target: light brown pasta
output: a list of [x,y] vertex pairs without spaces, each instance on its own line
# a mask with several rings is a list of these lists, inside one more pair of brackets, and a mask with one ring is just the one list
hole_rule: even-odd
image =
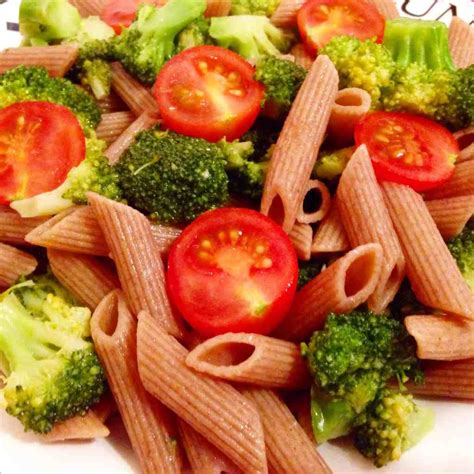
[[106,150],[104,154],[108,159],[109,163],[112,165],[117,162],[125,151],[132,143],[139,132],[150,128],[158,123],[157,117],[145,112],[135,119],[129,125]]
[[391,20],[399,18],[400,16],[397,6],[394,0],[369,0],[369,3],[372,3],[377,9],[382,16],[387,20]]
[[196,371],[219,378],[231,381],[251,384],[269,388],[281,388],[294,389],[307,387],[311,384],[306,362],[302,359],[300,347],[296,344],[257,334],[241,333],[227,333],[207,340],[193,349],[186,358],[186,364]]
[[120,287],[118,279],[114,271],[105,264],[95,257],[78,254],[51,249],[48,249],[48,258],[51,269],[58,280],[83,304],[94,310],[105,296],[113,290]]
[[163,264],[158,248],[153,238],[148,220],[143,214],[128,206],[105,198],[94,193],[88,193],[88,199],[94,211],[116,265],[119,278],[126,297],[127,302],[135,315],[144,310],[148,311],[163,327],[167,332],[178,337],[183,335],[181,323],[177,315],[173,313],[167,297]]
[[278,474],[296,474],[331,473],[332,471],[317,451],[315,446],[310,440],[303,429],[298,423],[289,409],[278,396],[275,392],[269,390],[256,388],[249,388],[241,391],[245,396],[256,405],[263,425],[268,462],[271,472]]
[[289,234],[289,237],[292,242],[298,257],[298,259],[306,261],[310,260],[311,256],[311,249],[313,237],[313,231],[310,225],[306,224],[296,223],[293,227]]
[[460,153],[455,163],[460,163],[460,162],[474,159],[474,127],[469,127],[458,131],[453,134],[456,139],[458,143],[460,149]]
[[[296,218],[299,223],[313,224],[322,220],[327,214],[331,206],[331,195],[326,185],[318,180],[309,180],[306,186],[304,196],[302,201]],[[313,211],[307,212],[304,208],[304,202],[307,196],[315,191],[319,194],[320,200],[318,208]]]
[[474,160],[467,160],[455,165],[454,175],[444,184],[432,190],[425,193],[425,199],[429,200],[434,199],[440,199],[466,195],[474,195]]
[[350,244],[345,229],[341,222],[336,199],[333,199],[329,214],[323,219],[316,232],[312,244],[311,250],[312,254],[339,252],[350,250]]
[[43,217],[31,218],[23,218],[15,211],[7,207],[0,206],[0,242],[18,244],[24,245],[29,243],[25,241],[25,236],[35,228],[44,222],[47,218]]
[[15,283],[20,276],[28,275],[34,271],[37,265],[37,260],[31,255],[16,248],[9,245],[3,244],[0,243],[0,287],[9,287]]
[[365,90],[358,88],[347,88],[338,91],[334,104],[332,108],[327,130],[328,138],[333,145],[337,147],[345,147],[354,144],[354,130],[356,125],[369,110],[371,105],[371,97]]
[[306,1],[307,0],[281,0],[279,5],[273,14],[271,18],[272,23],[279,27],[287,28],[296,26],[296,20],[297,12]]
[[312,67],[311,66],[314,61],[313,57],[308,53],[305,47],[301,42],[293,46],[290,52],[295,58],[295,63],[308,70]]
[[205,17],[213,17],[228,16],[232,5],[232,0],[207,0],[207,5],[205,13]]
[[312,426],[311,413],[311,399],[309,391],[304,391],[297,394],[296,397],[292,397],[287,403],[288,407],[295,417],[299,425],[301,426],[308,437],[315,446],[317,441],[315,440]]
[[469,196],[462,196],[437,200],[427,201],[426,205],[440,233],[446,241],[458,235],[462,230],[474,213],[474,194]]
[[109,144],[114,142],[135,119],[135,115],[131,112],[123,111],[107,113],[102,115],[102,119],[96,130],[97,137],[105,141]]
[[168,410],[149,394],[147,393],[140,380],[137,364],[136,319],[127,308],[123,295],[120,291],[114,291],[104,298],[94,313],[91,322],[91,331],[97,352],[104,367],[109,385],[115,399],[133,448],[139,460],[143,472],[151,474],[158,473],[180,473],[180,466],[176,445],[173,441],[172,418]]
[[449,47],[454,64],[459,68],[464,68],[469,66],[474,63],[474,32],[473,27],[457,16],[454,16],[451,20],[449,28]]
[[92,409],[96,416],[104,423],[106,422],[113,413],[117,411],[117,406],[114,399],[112,394],[108,390],[102,397],[98,403],[92,407]]
[[156,102],[150,91],[127,72],[120,63],[115,62],[111,64],[112,74],[112,88],[122,99],[136,116],[138,116],[145,112],[147,112],[152,115],[158,115],[158,110]]
[[289,232],[293,226],[305,192],[305,185],[309,179],[316,160],[320,146],[324,138],[330,113],[337,91],[338,77],[336,69],[327,56],[321,55],[313,64],[294,101],[281,133],[275,146],[265,182],[261,206],[261,211],[282,225],[284,231]]
[[41,66],[45,68],[52,77],[63,77],[78,58],[79,46],[70,44],[72,45],[41,46],[39,47],[20,47],[7,49],[0,52],[0,75],[8,70],[21,65],[28,66]]
[[463,320],[454,316],[428,315],[413,315],[405,318],[404,323],[408,332],[415,338],[417,345],[417,354],[420,359],[441,360],[452,360],[469,359],[474,357],[474,323],[471,321]]
[[95,16],[99,16],[104,6],[107,2],[107,0],[69,0],[71,4],[77,8],[79,12],[82,17]]
[[188,352],[174,337],[166,334],[155,319],[145,312],[140,312],[137,335],[138,347],[138,363],[141,380],[147,390],[226,455],[240,468],[246,472],[267,473],[267,467],[263,431],[258,414],[253,405],[228,384],[203,375],[199,375],[187,367],[185,362]]
[[128,107],[118,95],[112,89],[110,94],[102,99],[98,100],[97,103],[100,109],[103,114],[116,112],[123,111],[129,111]]
[[297,293],[291,309],[287,317],[275,332],[275,337],[290,340],[301,341],[307,338],[314,331],[322,328],[328,314],[332,312],[337,313],[349,312],[366,301],[373,292],[380,277],[383,255],[380,244],[370,243],[355,248],[333,263],[307,284]]
[[350,243],[353,247],[359,245],[371,242],[379,243],[382,247],[384,255],[381,274],[375,290],[368,300],[368,307],[377,313],[382,312],[393,299],[404,277],[405,267],[405,260],[375,175],[369,155],[364,145],[356,149],[341,177],[337,191],[337,203],[340,215]]
[[407,186],[385,182],[382,187],[386,202],[406,258],[406,264],[407,274],[416,297],[427,306],[470,318],[474,318],[474,297],[443,240],[421,196]]

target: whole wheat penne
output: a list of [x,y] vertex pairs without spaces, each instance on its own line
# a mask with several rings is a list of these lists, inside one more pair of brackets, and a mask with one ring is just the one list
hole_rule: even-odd
[[295,63],[308,70],[312,67],[311,66],[314,61],[313,57],[308,53],[305,47],[301,42],[293,46],[290,52],[295,58]]
[[178,420],[178,425],[179,433],[182,442],[193,473],[206,474],[240,474],[242,471],[236,466],[221,452],[188,424],[182,420]]
[[158,120],[156,117],[145,112],[135,119],[129,125],[106,150],[104,154],[108,159],[110,164],[112,165],[116,163],[127,148],[131,145],[134,140],[136,135],[141,131],[148,129],[157,124]]
[[462,276],[421,196],[409,187],[393,183],[386,182],[381,184],[387,205],[405,255],[407,274],[416,297],[427,306],[469,318],[474,318],[474,297],[468,285]]
[[467,160],[455,165],[454,174],[446,183],[424,194],[426,200],[446,198],[474,194],[474,160]]
[[293,227],[289,234],[289,237],[292,242],[298,257],[298,259],[306,261],[310,260],[311,256],[311,249],[313,237],[313,232],[312,227],[308,224],[296,223]]
[[156,102],[150,91],[127,72],[120,63],[115,62],[111,64],[112,74],[112,88],[122,99],[136,116],[138,116],[145,112],[147,112],[152,115],[158,115],[158,110]]
[[279,5],[273,14],[271,18],[272,23],[279,27],[290,28],[296,26],[296,20],[297,12],[306,1],[307,0],[281,0]]
[[173,336],[166,334],[155,318],[143,311],[139,315],[137,338],[138,350],[138,365],[141,379],[147,391],[153,395],[220,450],[244,472],[267,473],[267,468],[263,431],[258,414],[253,405],[228,384],[197,373],[187,367],[185,362],[188,352]]
[[426,205],[440,233],[445,240],[453,238],[459,234],[469,220],[474,214],[474,194],[469,196],[462,196],[436,200],[426,202]]
[[63,77],[75,62],[79,52],[79,46],[71,44],[65,45],[30,47],[20,47],[7,49],[0,52],[0,75],[8,70],[21,65],[28,66],[41,66],[45,68],[52,77]]
[[206,10],[204,15],[207,17],[213,17],[228,16],[232,5],[232,0],[207,0],[207,5]]
[[172,312],[166,291],[163,263],[157,246],[153,238],[149,222],[143,214],[128,206],[105,198],[94,193],[88,193],[88,199],[94,211],[116,265],[119,278],[128,303],[134,314],[138,314],[142,309],[148,311],[163,327],[169,333],[179,337],[183,335],[181,323],[177,315]]
[[314,236],[311,248],[312,254],[324,253],[341,252],[346,251],[350,249],[350,244],[345,230],[340,218],[339,212],[336,199],[333,199],[331,207],[328,213],[319,226]]
[[452,360],[469,359],[474,357],[474,322],[461,319],[454,316],[428,315],[413,315],[405,318],[404,323],[409,334],[415,338],[417,345],[417,354],[420,359],[441,360]]
[[70,3],[76,7],[82,17],[95,16],[100,16],[102,9],[107,2],[107,0],[70,0]]
[[382,312],[393,299],[404,277],[405,267],[405,260],[375,175],[369,155],[364,145],[357,148],[342,174],[337,191],[337,203],[342,222],[347,233],[348,239],[351,245],[355,246],[371,242],[379,243],[382,247],[384,255],[380,277],[374,292],[368,299],[368,307],[377,313]]
[[118,94],[111,90],[110,94],[102,99],[98,100],[97,103],[100,109],[103,114],[116,112],[123,111],[129,111],[128,107]]
[[95,405],[91,408],[97,417],[104,423],[106,422],[113,413],[117,411],[117,406],[112,394],[108,390],[102,397],[100,401]]
[[314,331],[322,328],[328,314],[332,312],[337,313],[349,312],[366,301],[373,292],[378,282],[382,268],[383,252],[380,244],[372,243],[359,246],[350,251],[345,255],[334,262],[307,284],[297,293],[291,309],[287,317],[275,332],[275,336],[288,340],[301,341],[307,338]]
[[257,388],[249,388],[241,391],[244,395],[256,405],[263,425],[268,462],[271,471],[280,474],[298,474],[331,473],[332,471],[317,451],[315,446],[310,440],[289,409],[276,393],[269,390]]
[[9,287],[15,283],[20,276],[28,275],[34,271],[37,265],[37,260],[31,255],[12,246],[0,243],[0,287]]
[[135,120],[135,116],[132,112],[124,111],[116,112],[102,114],[102,118],[96,130],[97,137],[105,141],[109,144],[114,142],[130,125]]
[[397,6],[394,0],[369,0],[369,2],[373,4],[377,9],[382,16],[387,20],[391,20],[399,18],[400,16]]
[[58,280],[82,303],[94,310],[105,296],[113,290],[120,287],[118,279],[115,273],[104,263],[95,257],[83,255],[51,249],[48,249],[48,258],[51,269]]
[[43,217],[31,218],[23,218],[15,211],[7,207],[0,206],[0,242],[18,244],[24,245],[29,243],[24,240],[26,235],[35,228],[44,222],[47,218]]
[[155,399],[147,393],[140,380],[137,364],[136,319],[128,310],[122,292],[114,291],[104,298],[94,313],[91,322],[91,331],[97,352],[104,366],[108,382],[117,404],[132,445],[140,463],[143,472],[151,474],[158,473],[180,473],[180,465],[171,425],[171,414]]
[[327,130],[328,138],[333,145],[337,147],[345,147],[353,144],[354,140],[354,130],[356,125],[369,110],[371,105],[371,97],[365,90],[358,88],[348,88],[338,91],[335,102],[332,108]]
[[305,194],[305,185],[309,179],[316,160],[320,146],[324,138],[326,128],[337,91],[338,75],[334,66],[327,56],[320,55],[312,66],[294,101],[281,133],[275,146],[265,183],[261,205],[261,211],[281,224],[285,231],[289,232],[293,226]]
[[227,333],[207,340],[193,349],[186,358],[186,364],[195,370],[216,377],[235,382],[241,382],[271,388],[283,388],[294,389],[307,387],[310,383],[310,379],[307,366],[301,355],[300,347],[296,344],[269,337],[256,334],[240,333]]
[[316,440],[314,439],[314,435],[312,426],[311,413],[311,399],[309,391],[304,391],[287,401],[287,405],[290,410],[296,419],[298,423],[303,429],[306,434],[313,444],[314,443],[316,446]]
[[460,149],[460,153],[455,163],[460,163],[460,162],[474,159],[474,127],[469,127],[455,132],[453,135],[457,141]]
[[[309,180],[306,186],[304,196],[302,201],[296,218],[299,223],[313,224],[322,220],[327,214],[331,206],[331,195],[326,185],[318,180]],[[316,191],[317,191],[320,197],[319,203],[317,207],[314,211],[307,212],[304,208],[304,203],[307,196]]]
[[454,64],[459,68],[464,68],[469,66],[474,63],[474,32],[473,27],[457,16],[454,16],[451,20],[449,28],[449,47]]

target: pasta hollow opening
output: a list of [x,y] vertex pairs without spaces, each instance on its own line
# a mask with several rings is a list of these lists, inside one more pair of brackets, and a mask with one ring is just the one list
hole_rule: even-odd
[[113,336],[117,328],[119,319],[118,302],[118,298],[114,297],[110,303],[111,307],[107,314],[107,317],[100,318],[98,323],[100,329],[105,335],[109,336]]
[[319,188],[313,187],[308,190],[304,198],[303,203],[303,212],[307,214],[311,214],[319,211],[322,205],[323,198],[321,190]]
[[341,94],[336,97],[335,103],[340,106],[353,106],[358,107],[362,105],[363,104],[361,96],[357,94]]
[[285,218],[285,209],[283,201],[280,195],[276,194],[273,199],[270,207],[268,211],[268,216],[280,225],[283,225]]
[[473,130],[458,137],[457,140],[460,149],[462,150],[474,143],[474,127]]
[[223,366],[238,366],[250,358],[253,354],[255,350],[255,346],[254,345],[242,342],[227,342],[221,345],[218,345],[205,352],[199,357],[200,361],[216,366],[222,367]]
[[344,286],[344,289],[347,297],[351,297],[354,296],[366,287],[372,280],[376,259],[376,253],[372,251],[372,253],[359,256],[350,264],[346,271]]

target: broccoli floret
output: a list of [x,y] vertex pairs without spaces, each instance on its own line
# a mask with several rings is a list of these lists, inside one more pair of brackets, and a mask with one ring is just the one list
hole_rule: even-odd
[[250,141],[252,142],[254,150],[253,154],[249,156],[249,159],[256,162],[267,161],[271,153],[270,148],[276,143],[281,131],[281,123],[266,117],[258,117],[254,124],[252,126],[241,138],[242,142]]
[[448,247],[456,262],[464,278],[469,285],[472,291],[474,291],[474,221],[471,221],[463,230],[460,234],[449,242],[448,243]]
[[209,33],[212,38],[216,41],[218,45],[233,50],[249,60],[256,61],[262,56],[267,55],[279,56],[281,52],[287,52],[291,46],[293,38],[292,34],[280,29],[271,23],[269,18],[262,16],[240,15],[241,16],[219,17],[212,18]]
[[460,119],[450,120],[453,122],[457,122],[461,124],[459,128],[474,124],[474,64],[464,69],[459,69],[457,72],[457,90],[452,96],[453,100],[458,104],[460,104]]
[[314,260],[308,261],[299,261],[298,266],[299,267],[298,274],[298,289],[300,289],[319,274],[322,270],[323,264],[322,262]]
[[143,5],[139,8],[136,19],[129,28],[123,29],[122,34],[115,39],[115,54],[129,72],[136,76],[143,82],[147,84],[153,84],[159,71],[164,63],[177,51],[174,42],[177,34],[193,21],[202,16],[206,8],[206,0],[169,0],[164,7],[158,8],[152,5]]
[[225,170],[225,158],[220,146],[201,139],[184,136],[171,132],[160,131],[156,127],[138,134],[135,141],[125,153],[114,167],[120,178],[120,185],[129,204],[161,222],[189,222],[205,211],[222,206],[228,198],[228,180]]
[[104,373],[90,338],[90,309],[72,306],[69,300],[61,297],[65,290],[57,292],[58,283],[53,281],[48,285],[46,277],[37,285],[34,280],[21,283],[0,296],[0,352],[6,363],[4,385],[0,390],[0,404],[9,414],[18,418],[26,429],[41,433],[47,433],[53,428],[54,424],[79,414],[84,414],[91,405],[98,402],[104,390],[105,380]]
[[373,403],[368,412],[366,421],[355,429],[354,443],[358,450],[366,457],[372,460],[377,467],[381,467],[392,461],[397,460],[401,457],[402,453],[417,444],[434,427],[434,414],[432,410],[415,404],[410,394],[396,393],[384,389]]
[[176,54],[190,48],[202,45],[211,44],[211,40],[209,34],[210,20],[202,16],[188,25],[178,34],[176,44]]
[[255,79],[261,82],[265,87],[265,109],[269,108],[271,112],[270,116],[277,118],[286,115],[289,111],[298,91],[302,84],[305,78],[307,73],[305,69],[293,62],[273,56],[265,56],[260,58],[256,65],[255,75]]
[[103,41],[111,39],[115,36],[114,30],[97,16],[91,16],[81,20],[81,24],[77,33],[73,36],[68,36],[67,41],[75,43],[84,46],[93,41]]
[[28,101],[48,101],[68,107],[77,117],[85,130],[96,128],[101,118],[101,113],[99,108],[93,97],[79,87],[67,80],[62,78],[51,78],[43,67],[31,67],[19,66],[0,75],[0,109],[17,102]]
[[282,0],[232,0],[231,15],[258,15],[271,16],[279,5]]
[[101,100],[110,94],[111,86],[111,69],[109,63],[100,59],[96,59],[94,60],[87,60],[82,63],[79,74],[79,78],[82,86],[90,88],[96,99]]
[[341,175],[350,159],[353,153],[354,149],[353,146],[334,151],[325,151],[320,153],[317,160],[312,174],[317,178],[328,180],[331,180]]

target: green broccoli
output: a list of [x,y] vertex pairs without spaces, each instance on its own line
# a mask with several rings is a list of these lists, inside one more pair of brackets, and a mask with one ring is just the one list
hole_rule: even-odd
[[282,0],[232,0],[231,15],[258,15],[271,16],[279,5]]
[[398,460],[404,452],[418,443],[434,427],[434,414],[431,409],[418,406],[414,402],[411,395],[402,393],[395,393],[388,390],[383,390],[371,405],[366,416],[366,421],[355,429],[354,443],[358,450],[366,457],[372,460],[377,467],[382,467],[391,461]]
[[319,274],[321,271],[324,263],[316,260],[311,260],[309,261],[299,261],[298,264],[299,268],[298,273],[298,289],[300,289]]
[[313,176],[320,179],[328,180],[332,180],[341,175],[350,159],[353,153],[354,149],[352,146],[334,151],[325,151],[320,153],[313,170]]
[[255,79],[261,82],[265,87],[265,110],[271,110],[269,116],[277,118],[284,116],[288,113],[300,87],[305,79],[307,73],[305,69],[291,61],[286,60],[273,56],[263,56],[257,61],[255,73]]
[[290,33],[280,29],[272,24],[269,18],[262,16],[240,15],[241,16],[219,17],[212,18],[209,33],[212,38],[216,41],[218,45],[233,50],[249,60],[256,61],[262,56],[267,55],[279,56],[281,52],[287,52],[291,46],[294,36]]
[[104,41],[109,40],[115,36],[114,30],[106,23],[96,16],[90,16],[92,17],[83,18],[81,21],[80,27],[77,33],[66,38],[65,41],[75,43],[81,46],[87,45],[89,43],[95,41]]
[[464,278],[469,285],[472,291],[474,291],[474,221],[472,221],[466,225],[462,232],[448,243],[448,247],[456,262]]
[[209,34],[210,20],[202,16],[197,19],[184,28],[178,35],[176,41],[176,54],[190,48],[202,45],[211,44],[211,40]]
[[255,162],[267,161],[271,153],[271,149],[278,139],[282,127],[281,122],[273,120],[267,117],[259,116],[250,129],[241,137],[241,141],[245,142],[248,141],[252,142],[254,153],[248,157]]
[[129,72],[137,77],[146,84],[153,84],[159,71],[164,63],[177,51],[174,42],[179,32],[192,22],[202,16],[206,8],[206,0],[169,0],[164,7],[158,8],[152,5],[140,5],[135,21],[118,36],[114,41],[115,56]]
[[65,290],[49,276],[23,282],[11,288],[0,296],[0,353],[6,362],[4,384],[0,391],[0,404],[8,413],[21,421],[25,429],[41,433],[48,433],[56,423],[86,412],[88,408],[98,401],[105,388],[105,375],[90,339],[90,309],[74,306],[71,302],[71,297],[63,298]]
[[93,60],[86,60],[82,63],[78,77],[79,77],[81,85],[90,89],[97,100],[101,100],[109,95],[111,90],[111,79],[112,77],[110,65],[105,61],[98,59]]

